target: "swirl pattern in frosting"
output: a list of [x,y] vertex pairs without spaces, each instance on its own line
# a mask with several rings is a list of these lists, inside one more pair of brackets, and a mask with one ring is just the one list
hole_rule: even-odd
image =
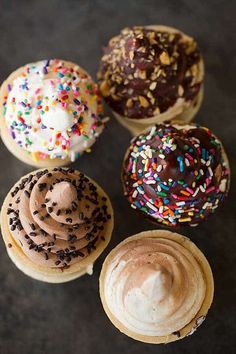
[[213,212],[224,199],[229,189],[230,173],[227,158],[220,142],[209,129],[195,125],[184,126],[156,125],[148,132],[133,139],[125,157],[123,171],[124,191],[132,207],[139,210],[158,222],[170,226],[188,224],[194,226]]
[[120,34],[111,39],[108,45],[104,50],[104,54],[101,60],[100,69],[98,75],[99,83],[101,92],[109,106],[117,113],[130,118],[140,119],[154,116],[166,111],[175,104],[178,99],[190,102],[195,100],[200,90],[203,78],[199,66],[202,59],[196,43],[193,39],[184,35],[180,31],[157,30],[148,28],[136,27],[123,29]]
[[107,263],[104,280],[104,296],[107,306],[112,314],[125,328],[134,333],[146,336],[165,336],[178,333],[196,317],[203,304],[206,293],[206,281],[204,273],[200,265],[191,252],[181,244],[171,239],[158,237],[141,237],[137,239],[125,241],[114,250]]
[[73,160],[90,147],[94,143],[96,138],[101,132],[103,128],[102,103],[98,93],[97,87],[88,74],[77,65],[72,63],[56,59],[51,59],[37,62],[24,66],[19,74],[12,82],[8,84],[8,93],[5,98],[4,107],[4,115],[7,126],[12,137],[17,144],[23,149],[32,154],[35,159],[43,159],[47,157],[54,158],[69,158]]
[[87,177],[81,173],[72,169],[56,168],[50,171],[48,170],[39,171],[24,178],[20,182],[11,193],[11,200],[7,212],[9,229],[13,238],[21,248],[24,254],[37,265],[53,268],[57,267],[64,268],[79,262],[89,256],[99,243],[105,241],[106,226],[111,218],[108,208],[107,197],[99,192],[96,185]]

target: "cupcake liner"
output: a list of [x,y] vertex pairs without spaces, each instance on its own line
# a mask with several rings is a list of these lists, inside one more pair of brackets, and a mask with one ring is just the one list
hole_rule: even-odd
[[[96,250],[93,250],[90,255],[83,259],[77,264],[73,264],[66,268],[53,268],[37,265],[27,257],[11,235],[7,220],[7,211],[11,198],[11,193],[20,182],[31,174],[31,172],[21,178],[11,189],[7,195],[2,206],[0,220],[2,236],[6,246],[8,254],[11,259],[16,266],[18,268],[24,273],[34,279],[50,283],[63,283],[77,278],[85,274],[92,274],[93,264],[104,250],[110,241],[114,225],[114,215],[112,206],[109,198],[102,188],[90,178],[90,180],[97,188],[98,193],[104,195],[107,199],[108,212],[111,216],[111,219],[105,224],[104,235],[104,240],[100,241],[96,246]],[[39,170],[35,171],[36,173],[42,170]]]
[[[129,237],[123,241],[109,253],[103,264],[100,276],[100,295],[103,307],[107,315],[111,321],[121,332],[134,339],[142,342],[156,344],[164,344],[176,341],[192,334],[204,320],[213,301],[214,287],[214,282],[212,272],[209,263],[203,254],[193,242],[186,237],[179,234],[168,231],[160,230],[154,230],[152,231],[145,231],[133,236]],[[118,249],[131,241],[138,240],[145,238],[165,238],[174,241],[183,246],[190,251],[199,265],[205,278],[206,288],[205,298],[200,309],[193,319],[188,324],[178,331],[166,336],[151,336],[138,334],[129,330],[113,315],[108,306],[106,301],[104,287],[106,272]]]

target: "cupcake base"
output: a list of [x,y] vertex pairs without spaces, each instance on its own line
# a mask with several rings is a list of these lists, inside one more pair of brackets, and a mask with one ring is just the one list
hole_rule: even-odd
[[[91,254],[77,264],[73,264],[67,268],[51,268],[43,266],[40,266],[31,261],[24,253],[12,236],[8,226],[7,217],[7,211],[11,198],[11,193],[20,182],[19,180],[11,189],[6,197],[2,206],[0,220],[2,236],[6,246],[8,254],[12,261],[16,266],[19,269],[24,273],[34,279],[50,283],[64,283],[75,279],[85,274],[92,274],[93,264],[107,246],[110,241],[113,229],[114,223],[113,209],[108,197],[101,187],[99,186],[90,178],[91,182],[97,187],[97,191],[107,198],[108,211],[111,216],[111,219],[107,221],[105,230],[104,231],[104,240],[100,241],[96,246],[96,250],[92,250]],[[30,173],[21,178],[21,180],[29,176]]]
[[[126,239],[122,242],[114,249],[110,253],[104,261],[100,277],[100,296],[105,312],[111,321],[121,332],[134,339],[142,342],[156,344],[164,344],[176,341],[192,334],[204,320],[212,303],[214,291],[214,284],[212,272],[209,264],[204,255],[190,239],[179,234],[162,230],[154,230],[139,233]],[[106,302],[104,288],[105,278],[106,272],[114,254],[119,247],[131,241],[141,239],[146,237],[149,238],[166,238],[175,241],[191,251],[202,270],[206,281],[206,292],[204,301],[200,309],[192,321],[183,328],[178,331],[166,336],[153,336],[141,335],[131,331],[124,326],[112,313],[108,307]]]

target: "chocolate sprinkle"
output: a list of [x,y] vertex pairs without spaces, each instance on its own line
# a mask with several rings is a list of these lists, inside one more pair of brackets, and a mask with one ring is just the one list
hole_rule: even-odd
[[28,199],[30,197],[30,193],[26,190],[25,189],[24,193]]
[[179,339],[181,335],[180,332],[181,331],[176,331],[172,333],[174,334],[172,335],[176,335]]
[[57,217],[58,216],[61,214],[61,210],[59,208],[56,213]]

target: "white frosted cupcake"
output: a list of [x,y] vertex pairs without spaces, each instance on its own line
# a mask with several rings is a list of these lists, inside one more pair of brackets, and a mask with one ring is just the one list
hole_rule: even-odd
[[126,239],[110,252],[103,265],[100,278],[100,294],[104,309],[111,321],[120,331],[137,340],[149,343],[168,343],[182,338],[193,333],[205,318],[213,299],[214,285],[211,269],[206,259],[199,249],[187,238],[178,234],[166,231],[159,231],[155,230],[141,233]]
[[10,151],[18,158],[24,162],[37,167],[48,167],[64,165],[74,160],[84,152],[89,150],[104,127],[104,119],[102,115],[102,106],[96,85],[88,74],[79,66],[71,62],[55,59],[51,59],[25,65],[11,74],[2,85],[0,91],[0,109],[1,121],[0,128],[2,140]]

